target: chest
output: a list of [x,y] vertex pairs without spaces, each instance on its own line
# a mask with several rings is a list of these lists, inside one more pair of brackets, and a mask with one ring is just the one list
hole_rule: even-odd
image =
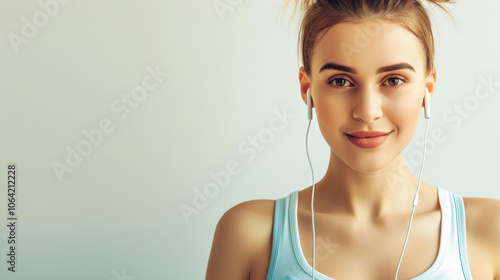
[[[333,218],[324,219],[316,216],[315,270],[333,279],[393,279],[404,243],[407,230],[406,223],[394,223],[394,226],[387,225],[377,226],[368,226]],[[432,267],[439,253],[441,240],[441,217],[439,211],[415,217],[412,225],[412,229],[399,272],[399,279],[410,279],[424,273]],[[312,233],[310,216],[305,213],[297,215],[297,222],[302,255],[308,264],[312,266]]]
[[[381,226],[365,226],[329,216],[325,218],[317,214],[315,218],[316,241],[315,252],[315,270],[332,279],[340,280],[349,279],[393,279],[407,232],[408,218]],[[441,221],[442,217],[440,210],[415,215],[412,225],[410,236],[397,279],[411,279],[417,277],[421,279],[463,279],[462,266],[458,250],[467,250],[466,259],[468,260],[473,279],[494,279],[492,267],[487,261],[484,252],[474,241],[473,236],[462,237],[464,246],[459,249],[459,245],[450,243],[457,243],[457,229]],[[308,272],[312,265],[312,234],[310,212],[298,210],[295,218],[284,218],[290,221],[288,230],[295,227],[297,233],[294,242],[299,246],[292,258],[288,258],[282,266],[289,267],[294,265],[295,257],[303,259],[301,266]],[[273,240],[269,239],[269,250],[263,251],[262,256],[253,268],[250,274],[250,279],[266,279],[270,261],[272,257],[271,245]],[[437,277],[436,271],[444,272],[444,278]],[[297,247],[297,245],[281,244],[281,246]],[[299,279],[308,279],[306,272]],[[449,212],[443,220],[454,220],[448,217]],[[458,276],[453,277],[454,273]]]

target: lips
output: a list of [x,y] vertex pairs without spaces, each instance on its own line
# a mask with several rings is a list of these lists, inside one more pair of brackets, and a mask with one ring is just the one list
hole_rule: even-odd
[[392,131],[387,132],[381,131],[357,131],[350,133],[345,133],[348,139],[355,145],[360,148],[368,149],[377,147],[384,143]]

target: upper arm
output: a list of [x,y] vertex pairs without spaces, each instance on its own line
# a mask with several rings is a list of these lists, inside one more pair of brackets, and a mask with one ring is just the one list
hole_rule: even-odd
[[500,200],[480,198],[464,198],[464,202],[466,207],[467,225],[467,231],[476,241],[476,243],[481,245],[482,250],[487,256],[491,260],[491,264],[493,269],[494,280],[500,280]]
[[495,280],[500,280],[500,200],[494,200],[490,214],[491,216],[492,231],[491,235],[494,251],[494,262],[496,266],[495,275]]
[[248,280],[253,262],[270,244],[272,237],[272,225],[274,205],[274,200],[255,200],[238,204],[226,212],[219,221],[216,228],[207,268],[206,280]]

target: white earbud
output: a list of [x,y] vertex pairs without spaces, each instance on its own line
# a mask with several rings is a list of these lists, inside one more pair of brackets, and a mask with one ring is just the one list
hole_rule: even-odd
[[395,277],[394,279],[397,280],[398,275],[400,267],[404,254],[406,248],[410,233],[413,219],[419,196],[419,190],[420,190],[423,171],[425,160],[426,153],[427,137],[430,119],[430,98],[428,89],[425,86],[424,105],[424,109],[426,122],[426,126],[424,134],[423,153],[422,158],[422,162],[419,174],[418,181],[417,189],[414,196],[412,210],[405,240],[400,257],[396,270]]
[[308,88],[307,93],[307,102],[308,118],[310,120],[312,120],[312,99]]
[[[418,180],[418,185],[415,194],[412,207],[412,211],[407,231],[407,233],[398,264],[396,270],[395,276],[395,280],[397,280],[398,275],[400,266],[402,261],[409,237],[412,223],[419,196],[419,191],[421,186],[421,182],[425,160],[426,150],[426,142],[430,116],[430,95],[428,90],[425,86],[424,105],[425,119],[427,120],[426,125],[424,136],[424,143],[422,159],[422,163]],[[315,271],[315,234],[314,211],[313,205],[314,205],[315,182],[313,169],[309,155],[308,146],[308,138],[309,130],[312,118],[312,98],[310,94],[308,88],[307,93],[307,105],[309,124],[307,128],[306,137],[306,151],[309,164],[311,169],[312,181],[311,208],[312,236],[312,279],[314,279]]]
[[429,92],[427,88],[425,87],[424,103],[424,107],[425,117],[426,119],[430,119],[431,114],[430,113],[430,101]]
[[308,118],[309,122],[306,133],[306,137],[305,142],[306,152],[309,164],[311,169],[312,183],[311,206],[311,214],[312,236],[312,270],[311,274],[313,280],[315,279],[314,275],[315,275],[315,236],[314,213],[314,202],[315,184],[314,173],[312,164],[310,159],[308,147],[308,136],[312,118],[312,98],[308,88],[306,98],[307,102]]

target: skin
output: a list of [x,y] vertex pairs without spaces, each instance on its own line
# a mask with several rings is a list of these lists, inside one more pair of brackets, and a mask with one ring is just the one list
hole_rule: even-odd
[[[414,35],[397,24],[385,21],[371,21],[363,23],[339,23],[328,29],[314,50],[309,75],[302,66],[298,72],[302,97],[306,103],[306,91],[310,90],[318,122],[322,135],[331,148],[330,164],[325,175],[315,186],[316,270],[334,279],[393,279],[406,234],[413,197],[419,181],[409,173],[401,153],[415,134],[423,105],[424,87],[428,89],[432,98],[435,87],[435,68],[428,76],[425,70],[425,58],[422,45]],[[227,211],[220,220],[216,229],[206,275],[206,280],[266,279],[271,253],[274,200],[254,200],[239,204]],[[464,198],[466,213],[468,259],[474,279],[500,280],[500,201],[492,199]],[[440,235],[441,211],[436,187],[422,182],[419,203],[416,209],[410,237],[399,273],[399,279],[409,279],[425,272],[433,263],[438,253]],[[312,187],[300,191],[297,211],[300,241],[304,255],[311,265],[312,236],[310,202]],[[371,130],[391,132],[385,142],[376,148],[362,149],[352,144],[344,134],[361,130]],[[356,37],[357,30],[364,30],[367,24],[381,26],[379,33],[369,38],[369,44],[360,47]],[[327,63],[334,63],[352,68],[356,73],[333,69],[319,70]],[[379,68],[404,62],[413,67],[380,72]],[[345,53],[345,45],[358,46],[355,53]],[[320,239],[327,241],[328,249],[317,244]]]

